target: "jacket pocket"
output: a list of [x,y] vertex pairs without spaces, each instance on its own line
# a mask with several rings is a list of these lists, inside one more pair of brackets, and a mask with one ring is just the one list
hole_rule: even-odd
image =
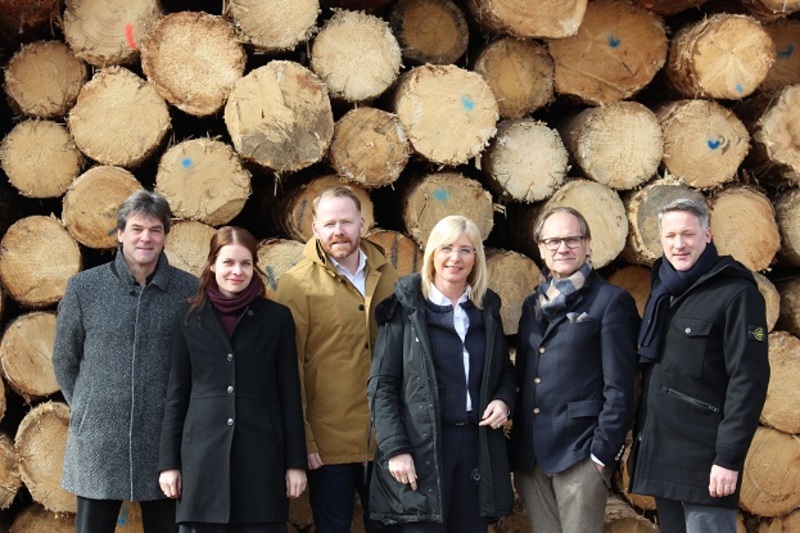
[[711,404],[671,388],[664,387],[663,389],[665,393],[675,398],[700,408],[708,410],[715,413],[720,413],[720,408]]
[[676,316],[670,326],[668,345],[677,355],[664,357],[664,370],[694,378],[700,378],[703,372],[704,356],[712,329],[713,323],[702,319]]

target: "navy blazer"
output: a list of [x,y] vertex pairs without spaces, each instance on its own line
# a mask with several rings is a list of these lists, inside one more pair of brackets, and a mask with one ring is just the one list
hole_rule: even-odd
[[531,473],[536,463],[548,474],[561,472],[593,454],[609,468],[619,459],[634,411],[634,383],[638,370],[637,337],[640,321],[633,298],[627,291],[609,284],[593,271],[586,283],[570,306],[549,322],[537,316],[536,292],[524,301],[518,331],[516,365],[518,397],[512,432],[512,460],[515,471]]

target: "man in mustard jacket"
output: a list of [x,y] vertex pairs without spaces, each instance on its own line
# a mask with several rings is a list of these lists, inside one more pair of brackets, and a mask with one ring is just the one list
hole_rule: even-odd
[[397,274],[379,247],[360,237],[365,228],[360,201],[350,188],[338,187],[323,192],[313,203],[313,237],[306,243],[303,260],[280,278],[276,299],[291,309],[295,324],[307,443],[310,498],[316,530],[321,533],[350,533],[355,494],[358,493],[364,511],[366,532],[377,531],[377,525],[368,519],[368,478],[374,453],[374,437],[370,435],[367,385],[377,328],[374,316],[374,307],[392,293]]

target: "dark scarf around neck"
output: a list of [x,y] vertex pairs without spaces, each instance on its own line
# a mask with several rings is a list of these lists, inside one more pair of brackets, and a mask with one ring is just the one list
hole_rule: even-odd
[[253,279],[249,285],[242,291],[233,297],[228,297],[221,293],[215,280],[212,279],[207,287],[207,295],[217,315],[224,330],[229,338],[232,336],[237,320],[242,313],[253,300],[261,295],[262,289],[260,284]]
[[663,258],[658,271],[658,277],[661,282],[653,291],[646,305],[638,341],[639,347],[640,362],[651,363],[658,361],[667,312],[671,298],[681,296],[698,280],[713,268],[720,259],[716,248],[711,241],[706,247],[694,265],[688,271],[677,271],[666,258]]

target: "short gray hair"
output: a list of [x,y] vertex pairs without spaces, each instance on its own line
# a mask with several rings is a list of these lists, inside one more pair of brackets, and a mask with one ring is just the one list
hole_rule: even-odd
[[573,208],[564,206],[549,209],[541,214],[536,223],[534,231],[534,239],[537,244],[541,241],[543,227],[547,219],[551,216],[557,213],[566,213],[572,215],[578,220],[582,236],[586,239],[591,239],[591,233],[588,223],[585,218],[580,212]]
[[124,232],[128,218],[136,213],[146,217],[159,219],[163,226],[165,234],[168,234],[171,226],[171,212],[170,207],[165,198],[157,193],[148,191],[144,189],[140,189],[129,196],[120,206],[117,215],[117,229]]
[[684,212],[692,214],[698,217],[702,230],[705,231],[709,229],[710,225],[710,215],[707,207],[704,202],[687,198],[679,198],[661,207],[657,214],[659,233],[662,228],[662,219],[665,214],[671,212]]

